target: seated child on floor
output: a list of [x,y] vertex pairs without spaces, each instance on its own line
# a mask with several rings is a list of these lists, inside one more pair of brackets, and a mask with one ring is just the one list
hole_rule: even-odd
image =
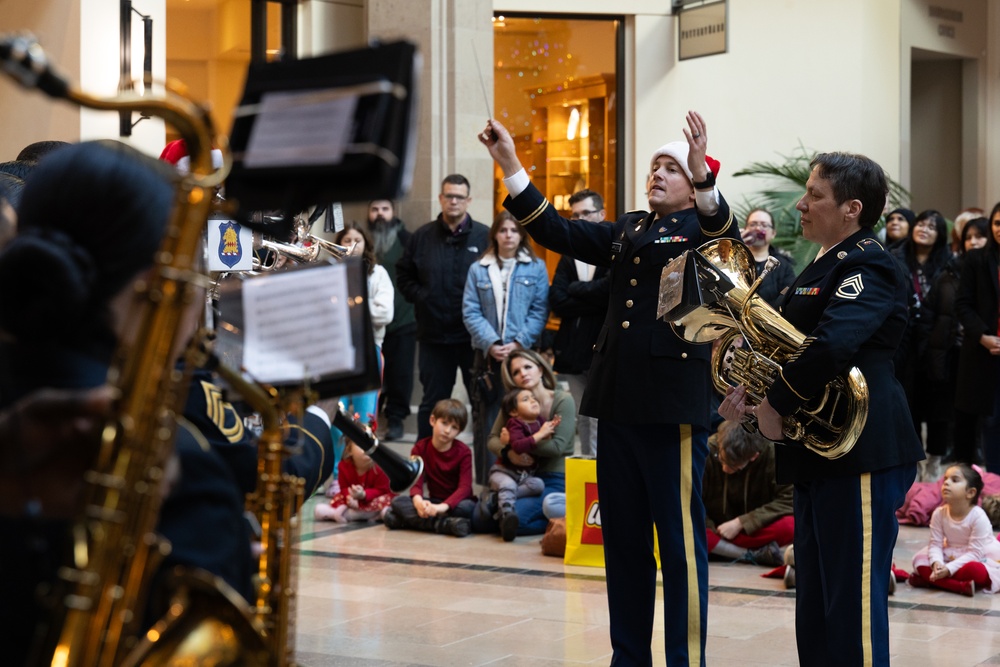
[[423,473],[415,482],[407,495],[396,496],[390,508],[382,517],[387,528],[394,529],[404,528],[464,537],[471,533],[470,517],[474,508],[472,482],[472,453],[470,447],[456,438],[467,425],[468,416],[464,404],[454,399],[444,399],[436,402],[429,420],[432,428],[432,435],[417,441],[411,451],[411,455],[421,457],[424,463]]
[[707,545],[711,555],[736,561],[775,567],[783,564],[783,548],[792,542],[794,534],[793,503],[793,485],[778,484],[775,479],[775,445],[757,434],[748,433],[737,422],[725,421],[709,439],[710,454],[705,466],[702,495],[706,510]]
[[320,503],[315,508],[315,519],[320,520],[331,520],[339,523],[380,519],[389,506],[394,496],[390,489],[390,482],[387,476],[360,447],[344,436],[345,449],[342,458],[338,465],[338,480],[340,484],[340,491],[333,495],[329,503]]
[[514,506],[516,498],[541,495],[544,490],[544,481],[532,474],[537,465],[523,466],[513,462],[507,455],[511,452],[519,454],[531,453],[536,444],[551,437],[561,420],[559,414],[547,423],[540,415],[540,404],[532,391],[528,389],[513,389],[506,393],[501,402],[501,411],[509,417],[505,426],[509,435],[509,442],[489,470],[489,489],[496,494],[501,535],[505,541],[512,541],[516,535],[519,521]]
[[1000,589],[1000,546],[992,530],[989,518],[978,504],[983,482],[981,475],[965,463],[948,466],[941,484],[941,492],[945,504],[935,509],[931,517],[929,544],[913,556],[914,571],[909,578],[909,584],[919,587],[931,586],[973,597],[976,588],[992,593]]

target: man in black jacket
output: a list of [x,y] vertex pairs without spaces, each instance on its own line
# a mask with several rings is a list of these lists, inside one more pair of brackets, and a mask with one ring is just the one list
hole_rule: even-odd
[[413,233],[396,268],[397,286],[407,300],[415,304],[417,339],[420,343],[418,365],[423,392],[417,415],[418,440],[431,435],[430,416],[434,405],[440,400],[450,398],[454,387],[456,369],[460,370],[467,390],[471,387],[471,371],[473,356],[470,337],[462,319],[462,298],[469,267],[489,245],[489,228],[471,218],[467,211],[471,201],[469,181],[461,174],[452,174],[443,179],[439,199],[442,210],[437,219],[426,224]]
[[[579,411],[593,354],[593,348],[606,315],[610,286],[608,267],[597,267],[565,255],[560,258],[549,292],[549,302],[552,312],[560,317],[560,325],[554,340],[554,369],[567,383]],[[569,200],[573,219],[585,220],[599,224],[604,223],[606,213],[601,195],[592,190],[586,189],[574,193]],[[597,454],[597,419],[578,413],[577,430],[581,445],[581,453],[590,456]]]

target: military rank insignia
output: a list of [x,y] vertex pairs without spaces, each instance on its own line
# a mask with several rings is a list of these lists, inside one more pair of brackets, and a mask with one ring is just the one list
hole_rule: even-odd
[[219,387],[202,379],[201,384],[204,393],[207,419],[213,423],[230,443],[237,443],[243,438],[244,432],[243,422],[231,403],[225,400]]
[[252,270],[252,253],[248,251],[252,246],[252,231],[232,220],[221,220],[216,219],[208,221],[209,271]]
[[838,297],[852,300],[857,298],[862,292],[864,288],[862,277],[859,273],[845,279],[838,288],[835,294]]

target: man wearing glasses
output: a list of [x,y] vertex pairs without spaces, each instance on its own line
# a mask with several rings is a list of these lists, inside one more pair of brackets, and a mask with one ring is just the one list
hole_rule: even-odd
[[[606,315],[610,290],[609,267],[596,267],[563,254],[557,266],[549,293],[549,302],[552,312],[560,317],[560,325],[553,344],[554,368],[560,379],[566,381],[578,409],[581,404],[596,341]],[[569,199],[572,219],[584,220],[600,224],[605,222],[605,210],[602,196],[593,190],[585,189],[573,194]],[[576,421],[582,455],[595,456],[597,452],[597,419],[579,413]]]
[[761,272],[768,257],[773,256],[781,263],[767,275],[759,288],[758,293],[767,303],[774,305],[779,295],[794,282],[796,275],[793,261],[790,255],[772,246],[775,233],[773,218],[766,209],[756,208],[748,214],[745,225],[741,233],[743,242],[748,246],[755,260],[757,276]]
[[439,196],[441,212],[436,219],[422,226],[412,234],[396,267],[397,286],[407,300],[414,304],[419,345],[418,366],[423,392],[417,415],[417,440],[431,435],[430,414],[437,401],[451,397],[457,369],[461,371],[466,388],[470,388],[473,351],[470,336],[462,319],[462,298],[469,267],[489,245],[489,228],[471,218],[467,211],[471,201],[469,181],[461,174],[451,174],[443,179]]

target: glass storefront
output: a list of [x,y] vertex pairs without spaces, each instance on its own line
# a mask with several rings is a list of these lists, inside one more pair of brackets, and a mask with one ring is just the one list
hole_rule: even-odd
[[[603,195],[608,219],[614,220],[622,211],[617,208],[620,201],[618,145],[620,112],[618,91],[620,75],[622,19],[612,18],[547,18],[501,15],[494,16],[495,117],[512,132],[521,162],[529,172],[533,182],[564,215],[569,215],[569,197],[586,187]],[[498,170],[495,176],[495,204],[498,211],[505,192],[501,183],[502,175]],[[545,255],[542,250],[551,272],[559,258]]]

